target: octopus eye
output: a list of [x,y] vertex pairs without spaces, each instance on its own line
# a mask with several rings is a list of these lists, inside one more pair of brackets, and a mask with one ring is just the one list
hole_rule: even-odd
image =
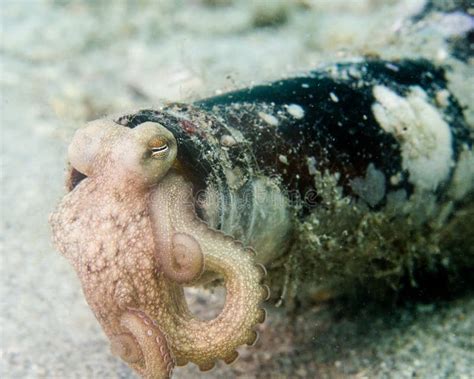
[[156,158],[161,157],[168,151],[169,147],[169,146],[166,140],[159,138],[152,140],[149,146],[151,152],[151,156]]
[[160,156],[164,154],[169,148],[167,144],[165,144],[165,145],[157,147],[151,147],[152,157]]

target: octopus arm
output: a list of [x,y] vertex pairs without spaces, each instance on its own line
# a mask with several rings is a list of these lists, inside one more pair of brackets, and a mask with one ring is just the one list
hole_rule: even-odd
[[155,321],[151,320],[148,316],[141,312],[133,310],[129,310],[122,315],[120,321],[121,325],[128,333],[118,335],[111,338],[111,349],[114,354],[118,355],[146,379],[167,379],[171,377],[172,372],[174,365],[174,360],[168,346],[167,340]]
[[[257,338],[257,334],[253,329],[255,325],[264,321],[266,312],[260,306],[261,302],[268,296],[268,289],[260,283],[263,278],[262,271],[254,263],[253,257],[250,251],[246,250],[232,239],[218,234],[211,238],[202,236],[198,239],[205,252],[205,269],[219,273],[224,279],[226,290],[226,299],[223,309],[215,319],[208,321],[200,321],[195,318],[181,319],[181,323],[178,327],[188,331],[176,351],[177,356],[195,362],[204,370],[212,368],[215,360],[220,358],[229,364],[237,358],[236,348],[243,344],[253,345]],[[205,230],[205,225],[199,231]]]
[[152,193],[150,202],[151,214],[151,218],[155,243],[155,255],[159,266],[161,270],[167,278],[179,284],[191,282],[199,277],[203,270],[203,254],[200,246],[196,240],[189,234],[176,232],[173,227],[168,221],[171,217],[170,212],[176,211],[166,206],[167,202],[167,193],[159,188]]
[[180,331],[172,342],[174,351],[178,364],[184,364],[189,361],[196,363],[203,370],[211,369],[218,358],[230,363],[237,358],[236,348],[243,344],[253,345],[258,335],[253,329],[255,325],[264,321],[266,312],[259,305],[268,295],[268,287],[262,284],[264,273],[260,266],[255,264],[253,252],[234,239],[210,228],[195,215],[189,185],[178,175],[169,174],[160,185],[160,190],[167,195],[160,198],[167,200],[160,203],[161,216],[166,213],[167,219],[161,218],[161,222],[167,223],[175,232],[189,236],[199,245],[203,258],[204,270],[219,273],[225,282],[226,299],[223,309],[215,319],[207,321],[201,321],[187,314],[175,319],[174,329]]

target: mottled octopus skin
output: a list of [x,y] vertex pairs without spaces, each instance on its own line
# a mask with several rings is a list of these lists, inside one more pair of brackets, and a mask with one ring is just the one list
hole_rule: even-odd
[[[203,370],[212,368],[217,358],[229,363],[237,358],[236,348],[244,343],[251,344],[256,340],[255,324],[264,321],[265,313],[259,304],[267,295],[266,286],[262,285],[263,271],[254,262],[254,256],[239,243],[230,237],[211,229],[194,214],[190,185],[178,174],[170,168],[176,156],[176,144],[172,135],[160,124],[148,122],[132,130],[109,121],[102,120],[90,124],[77,133],[69,149],[71,165],[87,177],[66,195],[50,218],[54,242],[59,251],[70,261],[77,272],[87,301],[111,343],[112,351],[123,358],[132,368],[145,378],[169,378],[175,364],[183,365],[190,361],[196,363]],[[182,285],[197,280],[203,271],[217,272],[223,277],[226,287],[226,300],[223,310],[215,319],[207,321],[197,320],[190,312],[186,304]],[[150,156],[149,144],[164,137],[169,144],[169,154],[157,160]]]

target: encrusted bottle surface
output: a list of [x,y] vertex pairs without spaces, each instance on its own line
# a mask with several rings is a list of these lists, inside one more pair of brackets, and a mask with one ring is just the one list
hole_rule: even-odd
[[[170,104],[159,110],[144,110],[115,120],[120,124],[133,127],[147,121],[160,122],[177,137],[179,167],[194,184],[195,194],[199,200],[198,212],[211,226],[234,236],[257,250],[259,261],[266,264],[277,261],[303,233],[294,232],[323,209],[331,209],[339,203],[378,214],[405,206],[410,199],[423,200],[421,208],[448,206],[450,215],[463,204],[473,189],[472,156],[472,134],[464,120],[461,108],[447,87],[444,70],[425,60],[384,61],[380,60],[362,60],[327,66],[307,74],[241,90],[187,104]],[[422,224],[431,220],[431,216],[409,211],[423,219]],[[339,230],[335,226],[333,231],[355,234],[354,230]],[[313,230],[314,237],[318,238],[318,230]],[[333,193],[332,200],[328,198],[328,193]]]

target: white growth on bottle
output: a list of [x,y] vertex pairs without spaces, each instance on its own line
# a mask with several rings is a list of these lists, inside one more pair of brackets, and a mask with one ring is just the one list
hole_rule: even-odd
[[373,113],[377,121],[384,130],[393,135],[400,144],[402,156],[402,168],[409,171],[409,181],[421,190],[435,190],[441,182],[447,179],[453,166],[452,136],[449,127],[435,107],[428,102],[426,94],[419,86],[413,86],[406,97],[400,96],[385,86],[379,85],[373,87],[373,94],[377,101],[372,106]]

